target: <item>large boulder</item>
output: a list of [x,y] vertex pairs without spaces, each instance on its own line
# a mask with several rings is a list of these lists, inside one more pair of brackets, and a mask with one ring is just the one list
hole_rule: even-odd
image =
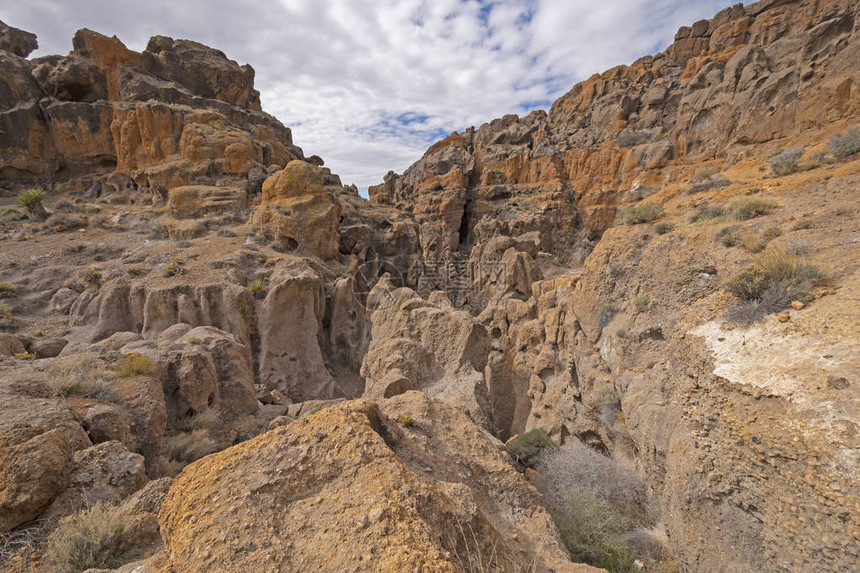
[[107,88],[105,76],[101,68],[85,59],[74,56],[61,56],[54,55],[36,59],[31,62],[32,74],[46,95],[65,101],[92,102],[107,99]]
[[27,57],[30,53],[38,48],[38,43],[36,35],[10,26],[0,21],[0,51],[6,51],[20,57]]
[[168,414],[168,427],[174,431],[191,429],[198,418],[211,411],[223,431],[232,422],[244,416],[256,413],[258,408],[254,387],[254,372],[250,349],[236,340],[232,335],[212,327],[198,327],[190,330],[171,344],[161,347],[166,367],[162,381]]
[[72,464],[72,450],[67,437],[59,430],[48,430],[24,424],[19,424],[0,431],[0,535],[39,516],[67,486],[69,479],[69,469]]
[[409,288],[394,289],[389,281],[382,280],[374,288],[368,297],[372,328],[370,344],[360,370],[366,380],[365,397],[386,398],[412,390],[419,390],[456,406],[470,414],[475,422],[494,431],[493,418],[483,374],[491,347],[490,335],[485,328],[466,312],[424,300]]
[[327,170],[303,161],[296,160],[290,162],[284,169],[271,176],[263,183],[261,204],[255,215],[255,220],[266,237],[279,243],[282,250],[306,252],[327,260],[337,256],[339,244],[338,226],[342,209],[334,194],[326,187],[329,177]]
[[51,505],[43,515],[48,518],[54,518],[66,515],[84,507],[90,507],[99,502],[119,503],[138,490],[149,481],[145,471],[143,456],[129,452],[121,442],[110,441],[76,452],[69,473],[68,487]]
[[[453,409],[416,393],[383,407],[391,415],[413,414],[413,426],[405,429],[382,413],[375,403],[365,400],[335,406],[193,463],[176,478],[160,509],[159,520],[166,550],[176,571],[272,570],[453,571],[468,569],[481,562],[493,569],[533,567],[563,571],[591,571],[595,569],[570,563],[538,494],[515,469],[502,444]],[[427,445],[428,439],[435,445],[448,444],[437,451]],[[505,510],[495,506],[504,499]]]

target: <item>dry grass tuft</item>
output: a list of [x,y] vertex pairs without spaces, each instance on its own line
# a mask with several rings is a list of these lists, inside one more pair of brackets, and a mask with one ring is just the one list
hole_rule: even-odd
[[100,502],[94,506],[67,517],[62,520],[48,538],[47,545],[48,553],[61,572],[75,573],[92,568],[111,569],[123,565],[121,558],[125,541],[123,533],[130,524],[130,518],[117,508]]

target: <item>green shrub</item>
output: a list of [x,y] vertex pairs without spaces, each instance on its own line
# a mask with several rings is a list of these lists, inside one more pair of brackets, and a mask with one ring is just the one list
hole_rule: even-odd
[[813,284],[822,280],[822,276],[816,267],[802,262],[786,252],[784,248],[771,245],[757,262],[745,268],[729,279],[725,288],[741,300],[742,304],[730,311],[730,318],[740,321],[752,321],[765,315],[786,307],[794,300],[800,300],[808,296],[809,289]]
[[17,200],[18,206],[24,208],[33,219],[40,221],[47,219],[49,215],[42,203],[46,196],[45,192],[40,188],[32,188],[18,195]]
[[633,225],[651,222],[652,221],[664,215],[665,211],[662,205],[654,204],[633,206],[628,209],[625,215],[625,222],[629,225]]
[[656,522],[655,512],[648,499],[646,485],[633,468],[600,453],[577,440],[573,440],[560,448],[547,451],[538,463],[539,476],[536,485],[543,494],[550,512],[558,527],[562,539],[574,561],[584,562],[616,572],[637,571],[634,559],[644,556],[636,554],[630,541],[631,535]]
[[649,308],[651,303],[651,300],[648,294],[636,296],[634,300],[634,305],[635,309],[639,312],[643,312]]
[[115,366],[115,372],[118,377],[125,378],[141,375],[152,375],[155,370],[155,365],[151,359],[136,352],[130,352],[122,359],[117,362]]
[[414,420],[411,415],[407,414],[402,414],[397,417],[398,423],[407,428],[414,426]]
[[771,158],[770,163],[771,169],[776,176],[783,176],[796,172],[798,167],[798,163],[804,152],[804,148],[795,148],[788,150],[782,151]]
[[838,134],[830,139],[830,146],[831,154],[837,159],[844,160],[856,155],[860,150],[860,128],[854,128],[843,134]]
[[10,315],[14,312],[14,308],[11,304],[7,303],[0,303],[0,315]]
[[746,199],[733,204],[732,209],[734,216],[737,220],[748,220],[769,214],[775,209],[776,205],[771,202],[759,199]]
[[122,565],[123,546],[127,543],[122,534],[131,523],[131,518],[115,507],[100,502],[95,505],[63,519],[49,536],[47,542],[47,552],[62,572],[80,572],[91,568],[112,569]]
[[725,216],[725,209],[719,205],[711,205],[707,203],[696,206],[696,211],[691,220],[691,222],[701,222],[719,218]]
[[268,286],[268,279],[264,278],[256,279],[248,283],[248,288],[252,294],[256,294],[265,292]]
[[517,436],[509,441],[506,445],[509,452],[517,461],[528,467],[535,467],[544,451],[548,449],[553,449],[557,447],[555,443],[549,436],[546,430],[542,428],[537,428]]

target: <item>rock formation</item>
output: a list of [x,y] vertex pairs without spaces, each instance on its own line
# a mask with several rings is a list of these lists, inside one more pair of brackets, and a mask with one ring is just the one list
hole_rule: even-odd
[[[390,173],[364,198],[292,142],[290,130],[262,111],[252,69],[198,43],[155,36],[140,54],[95,31],[78,31],[70,55],[26,59],[37,44],[33,35],[0,24],[0,477],[0,536],[73,524],[81,504],[112,503],[132,532],[115,539],[121,572],[264,569],[588,571],[572,562],[528,472],[506,453],[503,441],[539,429],[558,444],[579,441],[631,467],[645,479],[669,548],[664,559],[642,554],[647,571],[846,571],[860,561],[860,511],[857,494],[860,290],[856,188],[860,181],[859,136],[860,8],[847,0],[763,0],[684,27],[665,51],[578,83],[546,112],[504,117],[444,138],[401,175]],[[22,547],[7,564],[17,572],[59,569],[42,547]],[[16,207],[14,195],[35,185],[44,188],[44,222]]]

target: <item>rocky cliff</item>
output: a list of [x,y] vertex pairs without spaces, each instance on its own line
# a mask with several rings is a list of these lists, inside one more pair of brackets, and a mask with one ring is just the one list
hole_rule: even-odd
[[[7,461],[0,472],[0,528],[13,568],[62,568],[60,536],[96,510],[125,524],[102,565],[137,571],[268,569],[588,571],[570,561],[561,542],[570,532],[553,524],[538,490],[543,476],[506,454],[504,440],[541,429],[558,444],[583,442],[642,477],[656,516],[648,518],[662,551],[640,551],[639,566],[658,571],[845,571],[860,563],[860,499],[857,492],[860,367],[860,232],[856,190],[860,177],[857,83],[860,79],[860,7],[846,0],[769,0],[732,7],[680,31],[666,51],[591,77],[543,111],[504,118],[446,137],[400,176],[390,172],[368,201],[293,143],[288,129],[261,111],[252,70],[201,44],[155,36],[139,54],[117,40],[82,29],[70,55],[25,59],[37,44],[33,35],[0,25],[0,188],[6,191],[0,223],[0,438]],[[21,542],[51,533],[46,547]],[[43,195],[19,194],[38,185]]]

